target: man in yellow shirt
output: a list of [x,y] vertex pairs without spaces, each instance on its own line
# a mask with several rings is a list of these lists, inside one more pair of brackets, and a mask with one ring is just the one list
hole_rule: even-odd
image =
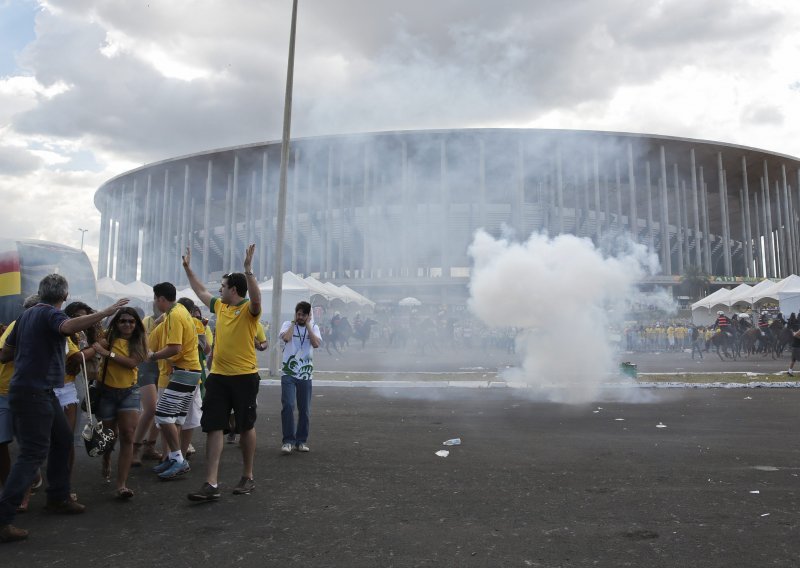
[[216,336],[211,372],[206,380],[201,427],[207,434],[207,464],[206,481],[199,490],[187,496],[192,501],[206,501],[219,499],[218,469],[224,441],[223,434],[228,427],[230,412],[234,412],[243,458],[242,477],[233,490],[233,494],[248,494],[254,489],[253,466],[256,442],[255,421],[260,377],[258,373],[255,349],[255,342],[261,310],[261,298],[257,281],[251,269],[255,245],[249,245],[246,251],[244,262],[244,273],[224,274],[218,297],[213,297],[190,268],[190,249],[187,249],[182,261],[191,287],[200,300],[216,314]]
[[155,421],[162,433],[163,438],[169,452],[167,459],[152,469],[163,480],[173,479],[190,471],[190,467],[181,450],[181,443],[178,427],[184,424],[201,377],[201,371],[198,353],[198,337],[191,315],[184,306],[176,302],[176,287],[168,281],[154,285],[153,290],[155,307],[165,314],[163,323],[163,339],[159,349],[150,355],[149,361],[168,360],[172,366],[172,371],[166,388],[160,393],[156,408]]

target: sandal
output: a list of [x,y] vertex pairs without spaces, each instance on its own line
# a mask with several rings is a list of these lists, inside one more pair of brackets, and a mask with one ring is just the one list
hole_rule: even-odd
[[134,491],[126,487],[116,490],[115,498],[118,500],[130,500],[134,495]]
[[150,441],[146,441],[146,440],[142,442],[143,446],[143,451],[141,456],[141,460],[149,460],[161,462],[163,459],[163,455],[155,449],[156,440]]

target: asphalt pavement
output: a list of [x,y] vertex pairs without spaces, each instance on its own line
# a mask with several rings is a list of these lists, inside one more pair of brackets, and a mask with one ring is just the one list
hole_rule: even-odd
[[[273,385],[262,387],[257,427],[256,490],[251,495],[235,496],[230,493],[239,476],[240,457],[235,445],[225,446],[222,471],[223,495],[218,502],[194,504],[184,496],[203,482],[204,440],[198,435],[192,471],[179,481],[161,482],[145,469],[134,470],[129,484],[138,494],[129,502],[117,502],[100,476],[100,463],[78,448],[74,487],[89,510],[83,516],[53,517],[41,512],[44,495],[33,496],[30,512],[19,516],[16,524],[32,532],[27,542],[0,545],[0,563],[3,567],[88,566],[371,566],[708,567],[799,566],[800,547],[797,543],[800,490],[800,456],[797,439],[800,389],[779,389],[647,391],[647,403],[600,402],[574,407],[527,400],[524,392],[510,389],[420,389],[315,387],[309,454],[280,455],[280,388]],[[463,444],[447,447],[441,443],[458,436]],[[436,456],[438,450],[450,450],[447,457]]]

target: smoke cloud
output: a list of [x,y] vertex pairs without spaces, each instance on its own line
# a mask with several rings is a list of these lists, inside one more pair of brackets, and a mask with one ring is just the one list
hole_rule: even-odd
[[609,374],[617,372],[616,349],[610,339],[609,327],[621,321],[630,302],[640,299],[636,284],[641,278],[658,270],[657,257],[644,246],[630,242],[611,253],[604,253],[589,240],[566,234],[551,238],[543,234],[534,234],[525,242],[513,242],[507,239],[496,239],[484,231],[478,230],[469,249],[474,265],[470,286],[469,308],[478,318],[489,326],[518,328],[517,347],[523,360],[521,368],[508,370],[504,376],[508,380],[526,382],[541,396],[554,402],[578,404],[596,400]]

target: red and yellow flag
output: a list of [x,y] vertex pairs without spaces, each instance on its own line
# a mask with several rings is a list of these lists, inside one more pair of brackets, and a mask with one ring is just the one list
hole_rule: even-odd
[[0,297],[5,296],[21,294],[21,279],[19,255],[17,250],[8,250],[4,251],[0,251]]

